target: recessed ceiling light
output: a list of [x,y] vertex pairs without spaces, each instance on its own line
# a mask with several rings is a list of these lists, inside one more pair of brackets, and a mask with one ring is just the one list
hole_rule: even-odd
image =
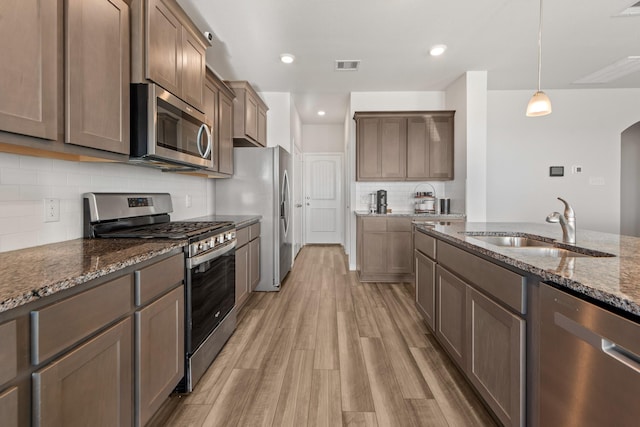
[[326,114],[326,112],[322,110],[320,110],[316,113],[320,116],[325,116]]
[[281,61],[286,64],[290,64],[294,62],[295,58],[295,56],[294,55],[285,53],[286,54],[281,54],[280,57]]
[[430,55],[433,56],[439,56],[443,54],[446,51],[447,47],[446,45],[440,44],[441,45],[436,45],[431,48],[430,51]]

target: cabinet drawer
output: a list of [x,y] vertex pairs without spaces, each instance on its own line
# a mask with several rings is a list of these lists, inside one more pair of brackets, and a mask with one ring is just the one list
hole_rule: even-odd
[[36,365],[67,348],[120,317],[127,313],[131,307],[131,295],[132,275],[127,275],[39,310],[31,312],[32,348],[32,363]]
[[260,223],[254,223],[256,224],[252,224],[249,228],[249,240],[253,240],[260,236]]
[[185,267],[184,255],[181,253],[135,272],[135,302],[136,306],[142,305],[184,280],[184,265]]
[[431,258],[434,259],[436,258],[436,239],[421,232],[416,230],[414,234],[414,248],[419,251]]
[[526,313],[525,296],[525,290],[526,278],[518,274],[494,264],[479,257],[441,241],[437,241],[437,261],[466,280],[475,285],[518,312],[522,314]]
[[0,326],[0,343],[3,343],[0,347],[0,386],[5,383],[13,379],[17,374],[17,322],[14,320],[1,325]]
[[250,227],[244,227],[246,228],[237,229],[236,232],[236,247],[240,247],[248,243],[249,239],[249,231]]
[[367,232],[368,231],[376,231],[387,232],[387,218],[381,217],[371,217],[369,218],[363,218],[363,231]]
[[411,218],[387,218],[387,231],[392,232],[404,232],[412,230],[411,225]]

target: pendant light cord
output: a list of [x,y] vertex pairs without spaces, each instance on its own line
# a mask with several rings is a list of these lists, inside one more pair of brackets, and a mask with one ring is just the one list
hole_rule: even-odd
[[542,28],[542,24],[543,4],[543,0],[540,0],[539,24],[538,43],[538,92],[540,92],[541,86],[541,54],[542,46],[541,48]]

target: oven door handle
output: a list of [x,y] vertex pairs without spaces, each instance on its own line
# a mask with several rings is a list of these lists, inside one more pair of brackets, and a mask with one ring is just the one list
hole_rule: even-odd
[[190,269],[211,260],[223,255],[233,250],[236,246],[236,241],[234,241],[229,244],[223,247],[196,257],[187,258],[186,263],[188,269]]

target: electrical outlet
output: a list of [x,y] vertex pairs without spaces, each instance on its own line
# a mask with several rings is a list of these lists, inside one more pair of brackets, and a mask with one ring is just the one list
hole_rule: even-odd
[[185,198],[185,204],[187,208],[190,208],[192,205],[192,196],[189,194],[187,194]]
[[44,222],[56,222],[60,221],[60,199],[44,199]]

